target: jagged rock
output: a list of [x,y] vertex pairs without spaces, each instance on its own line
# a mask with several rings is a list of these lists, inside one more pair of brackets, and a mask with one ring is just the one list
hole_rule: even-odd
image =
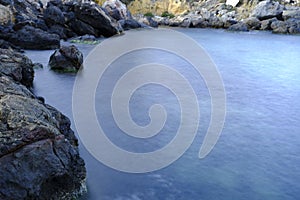
[[69,46],[63,46],[59,49],[54,52],[50,57],[49,64],[50,68],[54,70],[58,70],[64,72],[74,72],[80,69],[81,66],[82,68],[83,60],[83,54],[73,45]]
[[259,19],[260,20],[264,20],[269,19],[274,17],[279,18],[283,17],[282,16],[283,11],[284,7],[283,5],[279,4],[279,2],[270,0],[266,0],[259,3],[252,12],[251,17],[255,17]]
[[15,45],[19,46],[25,49],[54,49],[59,47],[60,45],[60,37],[56,34],[51,34],[47,32],[37,28],[32,27],[28,25],[26,25],[19,30],[9,38],[9,41]]
[[300,19],[292,18],[289,19],[285,21],[288,27],[288,32],[292,34],[299,34],[300,32]]
[[11,50],[6,50],[0,49],[0,199],[73,199],[77,197],[86,190],[85,183],[86,173],[84,162],[80,157],[78,151],[78,141],[70,127],[70,120],[54,108],[45,104],[43,98],[37,97],[26,87],[32,84],[33,76],[32,62],[26,57]]
[[119,0],[108,0],[103,3],[102,7],[106,9],[111,17],[117,20],[125,19],[129,19],[132,17],[127,9],[126,5]]
[[271,28],[273,33],[287,33],[288,30],[287,23],[282,21],[276,20],[277,21],[273,21],[271,24]]
[[88,24],[94,28],[98,33],[98,35],[102,35],[106,37],[109,37],[119,33],[119,28],[117,23],[113,24],[114,23],[105,13],[100,6],[99,6],[95,4],[87,3],[83,3],[75,6],[75,16],[80,20]]
[[147,16],[138,16],[134,18],[138,21],[138,22],[146,25],[152,27],[156,28],[157,26],[158,28],[158,22],[154,20],[153,21],[153,17]]
[[28,87],[32,86],[34,76],[33,65],[30,59],[29,59],[25,56],[19,53],[13,51],[9,49],[0,49],[0,73],[4,74],[11,77],[14,80],[23,84]]
[[243,31],[244,32],[249,31],[248,28],[248,27],[245,23],[241,22],[237,22],[239,23],[233,25],[228,28],[229,31]]
[[255,17],[252,17],[248,18],[243,21],[249,28],[250,29],[255,30],[259,30],[261,26],[261,24],[260,20],[259,20]]

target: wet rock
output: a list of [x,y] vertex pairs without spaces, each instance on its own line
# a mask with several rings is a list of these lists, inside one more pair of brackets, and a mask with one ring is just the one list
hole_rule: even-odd
[[240,31],[244,32],[249,31],[248,28],[248,27],[245,23],[241,22],[237,22],[239,23],[233,25],[228,28],[229,31]]
[[7,76],[11,77],[14,81],[19,82],[23,84],[28,87],[32,86],[33,82],[34,75],[33,64],[30,59],[20,53],[14,52],[13,50],[7,49],[0,49],[0,73],[4,74]]
[[51,69],[60,71],[65,72],[75,72],[80,69],[81,66],[82,68],[83,60],[83,54],[73,45],[69,46],[63,46],[59,49],[57,50],[50,56],[49,65]]
[[102,35],[106,37],[109,37],[119,33],[118,25],[115,21],[115,25],[111,18],[105,14],[101,7],[95,4],[89,3],[83,3],[75,6],[75,16],[80,20],[88,24],[93,27],[97,31],[99,35]]
[[279,2],[270,0],[266,0],[259,3],[252,12],[251,17],[255,17],[259,19],[260,20],[264,20],[269,19],[275,17],[279,19],[280,18],[282,18],[282,15],[284,7],[283,5],[279,4]]
[[60,37],[56,34],[51,34],[38,28],[35,28],[31,26],[27,25],[26,25],[19,30],[9,38],[9,41],[15,45],[19,46],[25,49],[38,49],[42,50],[47,49],[54,49],[59,47],[60,45]]

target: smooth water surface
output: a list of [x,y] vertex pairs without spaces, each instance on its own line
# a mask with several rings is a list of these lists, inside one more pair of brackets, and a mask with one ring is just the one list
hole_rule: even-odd
[[[165,145],[173,138],[180,121],[180,112],[177,99],[170,91],[159,85],[147,85],[137,90],[133,95],[129,106],[132,117],[140,126],[149,124],[148,109],[152,104],[157,103],[164,105],[168,114],[168,118],[164,128],[158,136],[145,141],[130,138],[120,132],[113,120],[109,104],[109,98],[112,86],[107,83],[112,83],[119,78],[122,73],[136,65],[154,61],[174,67],[188,79],[197,95],[199,101],[200,115],[200,124],[197,136],[192,145],[182,157],[170,166],[155,172],[144,174],[129,174],[116,171],[105,166],[94,159],[81,144],[80,151],[86,162],[88,173],[88,184],[89,194],[83,199],[100,200],[154,200],[158,199],[167,200],[269,200],[297,200],[300,195],[300,95],[300,36],[276,35],[266,32],[232,33],[221,30],[199,29],[175,29],[191,37],[207,51],[216,64],[223,79],[227,97],[227,113],[225,125],[221,137],[212,152],[203,160],[198,159],[198,152],[209,124],[210,112],[210,98],[204,82],[187,62],[168,53],[157,50],[146,50],[127,54],[114,63],[98,86],[96,97],[96,106],[99,122],[103,125],[105,130],[111,133],[108,137],[119,146],[130,151],[139,152],[152,151]],[[44,69],[36,69],[34,85],[34,90],[37,95],[45,97],[47,103],[55,107],[72,119],[72,92],[75,75],[54,73],[44,66]],[[35,62],[42,62],[46,67],[51,51],[27,51],[26,54]],[[92,50],[93,46],[85,45],[78,45],[85,55]],[[74,122],[71,128],[75,129]]]

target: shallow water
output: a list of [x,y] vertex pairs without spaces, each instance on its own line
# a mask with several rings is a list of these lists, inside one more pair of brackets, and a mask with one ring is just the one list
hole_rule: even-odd
[[[116,62],[113,67],[122,66],[119,73],[105,72],[109,80],[117,80],[121,73],[131,68],[133,64],[140,64],[154,61],[172,66],[181,72],[190,82],[197,95],[201,112],[201,119],[197,136],[190,148],[182,157],[171,165],[161,170],[145,174],[129,174],[110,169],[97,161],[80,145],[81,154],[86,162],[88,173],[88,182],[89,194],[82,199],[127,200],[151,199],[186,200],[220,200],[244,199],[259,200],[288,200],[297,199],[300,195],[300,149],[299,145],[300,139],[300,40],[299,36],[276,35],[266,32],[232,33],[221,30],[201,29],[175,29],[191,37],[201,45],[210,55],[216,64],[223,79],[227,97],[227,112],[225,125],[221,137],[212,152],[204,159],[198,159],[198,152],[209,124],[210,110],[210,98],[203,80],[195,75],[195,72],[188,63],[165,52],[150,50],[146,50],[127,55]],[[121,147],[130,151],[141,152],[151,151],[162,147],[172,139],[179,123],[179,107],[176,99],[168,89],[155,85],[144,86],[134,93],[130,106],[132,117],[139,125],[146,125],[149,121],[147,110],[151,104],[158,102],[166,106],[168,117],[166,126],[158,137],[152,138],[146,142],[129,138],[121,134],[113,121],[108,105],[108,96],[112,86],[105,84],[104,78],[103,85],[99,84],[96,95],[97,103],[96,107],[99,120],[107,131],[111,132],[110,139]],[[57,108],[69,117],[72,121],[72,92],[74,81],[76,76],[71,74],[60,74],[51,71],[46,67],[51,51],[27,51],[26,54],[35,62],[40,62],[46,66],[42,69],[36,69],[34,85],[34,90],[37,95],[45,97],[47,103]],[[92,50],[93,46],[85,45],[79,45],[85,56]],[[74,122],[71,128],[75,129]]]

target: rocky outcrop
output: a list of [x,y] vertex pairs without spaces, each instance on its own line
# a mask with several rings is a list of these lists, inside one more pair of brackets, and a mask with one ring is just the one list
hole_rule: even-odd
[[25,49],[54,49],[59,48],[60,40],[88,34],[98,37],[102,36],[109,37],[122,32],[122,28],[116,19],[115,19],[108,14],[108,11],[93,2],[70,1],[52,0],[47,3],[47,5],[42,5],[40,1],[30,0],[6,0],[0,3],[0,39],[6,40],[15,45]]
[[84,162],[80,157],[78,151],[78,142],[70,128],[70,123],[69,119],[54,108],[44,103],[41,98],[37,98],[22,82],[26,79],[26,85],[32,85],[32,63],[28,58],[10,50],[1,50],[0,69],[0,199],[74,199],[85,191],[85,181],[86,173]]
[[269,19],[275,17],[281,20],[284,7],[283,5],[279,4],[279,2],[270,0],[266,0],[259,3],[252,12],[251,17],[255,17],[259,19],[260,20],[264,20]]
[[83,54],[73,45],[69,46],[62,46],[61,48],[57,50],[50,56],[49,65],[52,70],[56,70],[64,72],[75,72],[80,69],[81,66],[82,68],[83,60]]

